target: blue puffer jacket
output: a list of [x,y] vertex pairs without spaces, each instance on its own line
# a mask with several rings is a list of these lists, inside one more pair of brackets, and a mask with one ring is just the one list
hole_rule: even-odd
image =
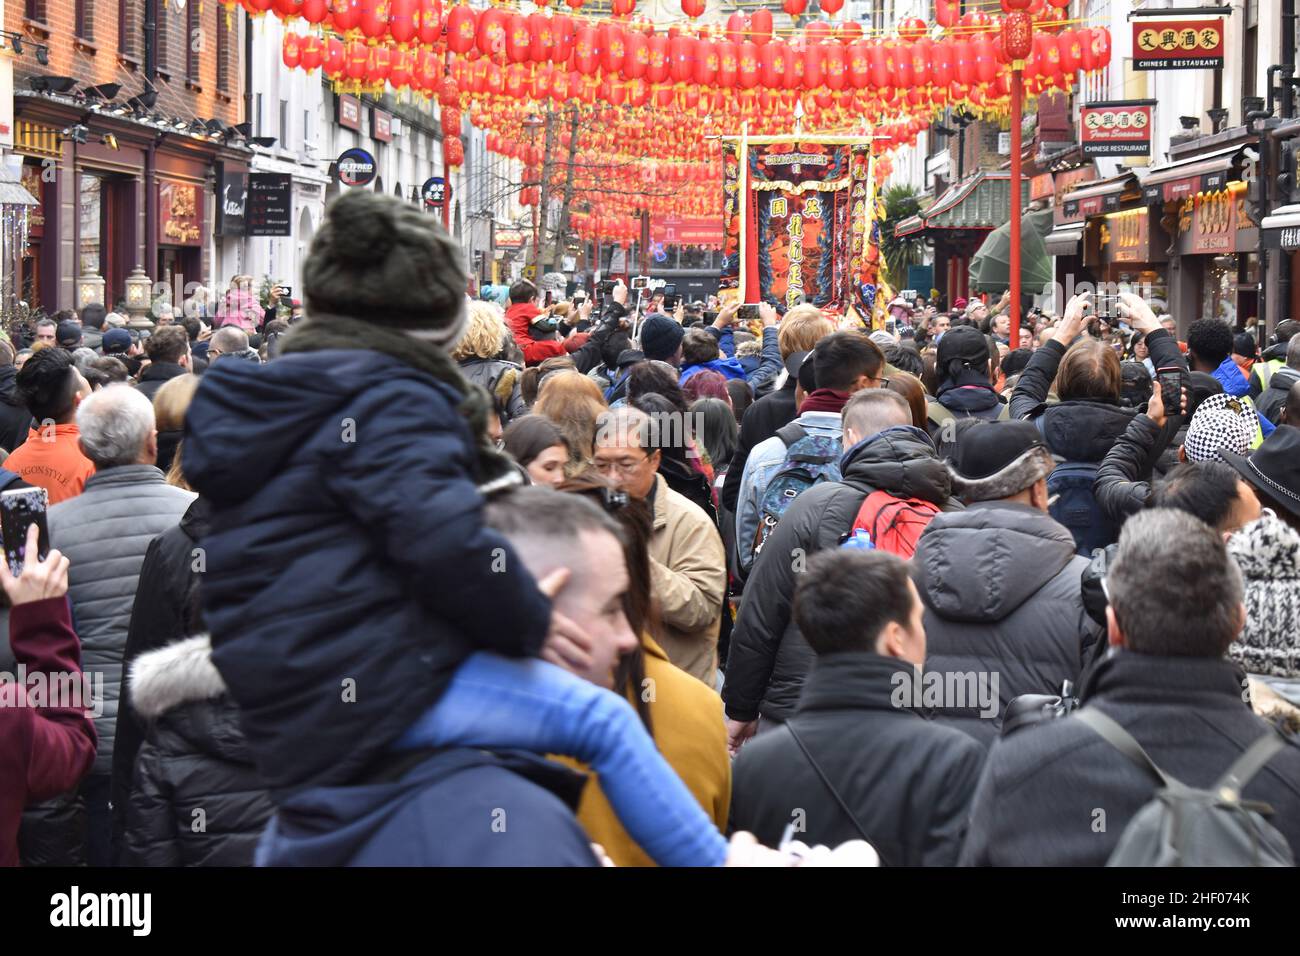
[[286,355],[266,365],[217,361],[205,376],[186,417],[185,475],[212,505],[211,533],[202,542],[206,563],[201,591],[216,664],[239,708],[257,769],[278,797],[300,788],[347,782],[438,699],[456,667],[476,648],[517,656],[537,653],[546,634],[551,607],[504,539],[482,525],[482,499],[473,482],[474,447],[470,430],[454,407],[460,398],[453,389],[397,359],[369,351],[329,350]]

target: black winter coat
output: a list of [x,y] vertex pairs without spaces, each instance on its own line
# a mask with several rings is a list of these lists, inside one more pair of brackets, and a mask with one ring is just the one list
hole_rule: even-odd
[[[824,655],[816,660],[791,723],[820,767],[859,822],[887,866],[953,866],[961,849],[969,808],[985,757],[981,747],[962,733],[921,718],[914,710],[892,703],[898,674],[914,672],[907,662],[870,653],[849,652]],[[862,836],[821,781],[786,726],[756,737],[744,746],[734,764],[730,823],[733,830],[750,830],[765,845],[776,846],[799,809],[807,829],[797,837],[808,844],[833,846]]]
[[152,362],[141,371],[136,387],[138,391],[146,396],[152,402],[154,397],[164,384],[173,379],[189,374],[188,370],[177,363],[165,362]]
[[[991,751],[974,801],[968,837],[960,859],[966,865],[1071,867],[1104,865],[1136,812],[1155,796],[1151,777],[1077,719],[1065,718],[1025,728],[998,742]],[[1157,657],[1119,649],[1101,663],[1083,690],[1085,706],[1099,708],[1133,735],[1162,770],[1192,787],[1208,787],[1220,778],[1238,756],[1265,733],[1276,732],[1244,701],[1245,673],[1223,658]],[[1288,840],[1294,853],[1300,850],[1300,747],[1294,739],[1247,784],[1242,799],[1266,801],[1274,811],[1270,821]],[[1098,829],[1099,811],[1104,811],[1104,829]]]
[[463,397],[453,388],[403,361],[374,351],[348,349],[289,353],[268,364],[219,361],[206,373],[186,416],[185,465],[187,477],[212,506],[211,532],[202,540],[207,567],[202,582],[203,613],[212,633],[214,662],[241,710],[244,730],[262,776],[275,792],[346,783],[438,700],[455,670],[475,649],[528,657],[538,653],[548,629],[552,608],[507,541],[483,523],[483,499],[476,486],[477,442],[457,408]]
[[134,664],[131,692],[136,713],[149,724],[148,738],[136,758],[135,779],[126,814],[124,863],[135,866],[251,866],[258,840],[274,809],[253,765],[240,725],[238,708],[230,698],[213,663],[207,635],[191,638],[142,655]]
[[[1010,418],[1041,419],[1044,437],[1051,453],[1071,462],[1099,463],[1127,428],[1136,412],[1107,402],[1077,399],[1048,404],[1048,394],[1060,363],[1068,349],[1054,341],[1050,341],[1035,351],[1021,375],[1010,401]],[[1172,336],[1163,328],[1149,333],[1146,340],[1155,367],[1179,366],[1185,369],[1186,364]],[[1170,416],[1166,426],[1172,436],[1181,422],[1181,416]]]
[[527,413],[519,382],[522,369],[518,364],[494,359],[471,358],[462,360],[459,364],[461,373],[469,382],[480,386],[491,396],[503,426]]
[[210,508],[205,499],[199,497],[192,503],[178,525],[158,536],[151,542],[142,566],[125,647],[123,664],[124,680],[119,707],[112,767],[111,794],[113,817],[113,844],[116,852],[121,847],[134,776],[136,756],[145,738],[145,725],[133,709],[131,687],[131,666],[140,656],[205,630],[198,594],[202,565],[197,563],[199,543],[209,530]]
[[34,418],[18,396],[16,385],[17,369],[12,365],[0,366],[0,447],[10,454],[26,441]]
[[800,494],[777,525],[755,561],[733,632],[723,693],[728,718],[749,721],[759,716],[783,722],[793,714],[814,656],[792,619],[792,600],[801,565],[815,552],[838,546],[842,537],[851,529],[863,500],[874,490],[884,490],[897,496],[921,498],[947,510],[961,508],[951,497],[951,476],[925,432],[910,425],[888,429],[847,450],[842,461],[842,481],[819,484]]
[[755,401],[744,413],[740,426],[737,446],[728,469],[729,474],[737,476],[737,480],[724,484],[722,491],[722,502],[725,508],[734,514],[737,509],[741,482],[738,477],[744,475],[744,468],[752,449],[762,442],[776,434],[777,430],[796,418],[795,387],[798,381],[792,376],[788,376],[785,384]]
[[[1006,704],[1019,694],[1058,694],[1065,679],[1076,685],[1101,633],[1084,611],[1079,580],[1090,561],[1075,554],[1073,536],[1047,514],[1028,505],[992,501],[972,503],[964,510],[934,517],[922,535],[912,562],[913,577],[925,607],[924,619],[927,642],[925,669],[927,673],[975,675],[976,684],[945,681],[945,685],[966,688],[967,707],[950,706],[926,711],[931,717],[966,732],[987,747],[997,738]],[[979,692],[998,694],[980,703]]]
[[1160,428],[1145,414],[1137,414],[1099,466],[1094,484],[1094,495],[1099,505],[1109,518],[1118,523],[1145,507],[1151,495],[1151,477],[1155,461],[1163,450],[1162,440],[1169,432]]

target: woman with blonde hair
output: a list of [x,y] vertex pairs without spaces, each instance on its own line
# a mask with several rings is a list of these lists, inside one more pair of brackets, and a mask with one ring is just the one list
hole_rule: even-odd
[[179,449],[184,429],[184,419],[200,381],[198,375],[186,374],[169,380],[155,393],[153,401],[156,421],[158,451],[157,465],[167,476],[168,483],[192,491],[181,474]]
[[489,394],[503,427],[527,412],[520,386],[521,367],[500,357],[504,346],[506,331],[503,314],[499,308],[489,302],[475,301],[468,306],[468,321],[463,335],[452,351],[451,356],[458,363],[462,375],[470,382],[484,388]]
[[587,468],[593,456],[597,418],[608,409],[599,386],[589,378],[576,371],[565,370],[546,375],[533,411],[548,418],[559,428],[569,445],[570,457],[566,473],[572,476]]

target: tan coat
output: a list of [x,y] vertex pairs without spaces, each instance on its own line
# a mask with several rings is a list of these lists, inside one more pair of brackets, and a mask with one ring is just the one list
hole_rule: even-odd
[[724,547],[716,526],[701,508],[668,487],[662,475],[657,475],[654,503],[654,527],[650,545],[652,591],[657,622],[652,634],[675,665],[713,688],[717,665],[717,644],[727,577]]
[[[646,683],[642,688],[628,687],[629,700],[637,693],[645,695],[651,715],[655,743],[669,766],[674,770],[721,832],[726,830],[731,794],[731,764],[727,749],[721,697],[672,665],[663,650],[649,636],[643,636]],[[653,862],[626,832],[597,782],[592,780],[583,791],[577,818],[593,842],[600,843],[617,866],[653,866]],[[558,758],[562,763],[587,769],[570,758]]]

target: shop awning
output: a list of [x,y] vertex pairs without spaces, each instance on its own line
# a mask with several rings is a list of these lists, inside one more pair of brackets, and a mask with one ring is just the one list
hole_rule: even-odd
[[1237,145],[1163,166],[1153,168],[1143,180],[1144,199],[1148,202],[1165,202],[1177,200],[1196,193],[1222,190],[1233,176],[1233,167],[1238,163],[1246,146]]
[[1300,203],[1279,208],[1260,222],[1260,247],[1267,249],[1281,249],[1289,251],[1300,249]]
[[[1010,214],[1010,173],[1003,171],[982,171],[950,187],[927,209],[919,215],[900,222],[895,229],[895,236],[903,236],[926,230],[992,230],[1008,221]],[[1021,183],[1023,202],[1028,203],[1028,179]]]
[[[1022,290],[1027,294],[1035,294],[1053,280],[1053,269],[1050,257],[1045,248],[1043,238],[1052,228],[1052,210],[1043,210],[1024,214],[1020,222],[1021,254],[1020,272]],[[1010,268],[1012,225],[1009,220],[990,233],[971,260],[970,273],[972,287],[978,291],[999,292],[1009,289],[1011,272]]]
[[1072,256],[1078,254],[1085,228],[1083,223],[1060,225],[1044,238],[1044,245],[1049,255],[1056,256]]
[[1064,223],[1081,222],[1087,217],[1120,208],[1121,195],[1135,186],[1136,178],[1132,172],[1127,172],[1104,180],[1090,182],[1065,194],[1061,200]]

